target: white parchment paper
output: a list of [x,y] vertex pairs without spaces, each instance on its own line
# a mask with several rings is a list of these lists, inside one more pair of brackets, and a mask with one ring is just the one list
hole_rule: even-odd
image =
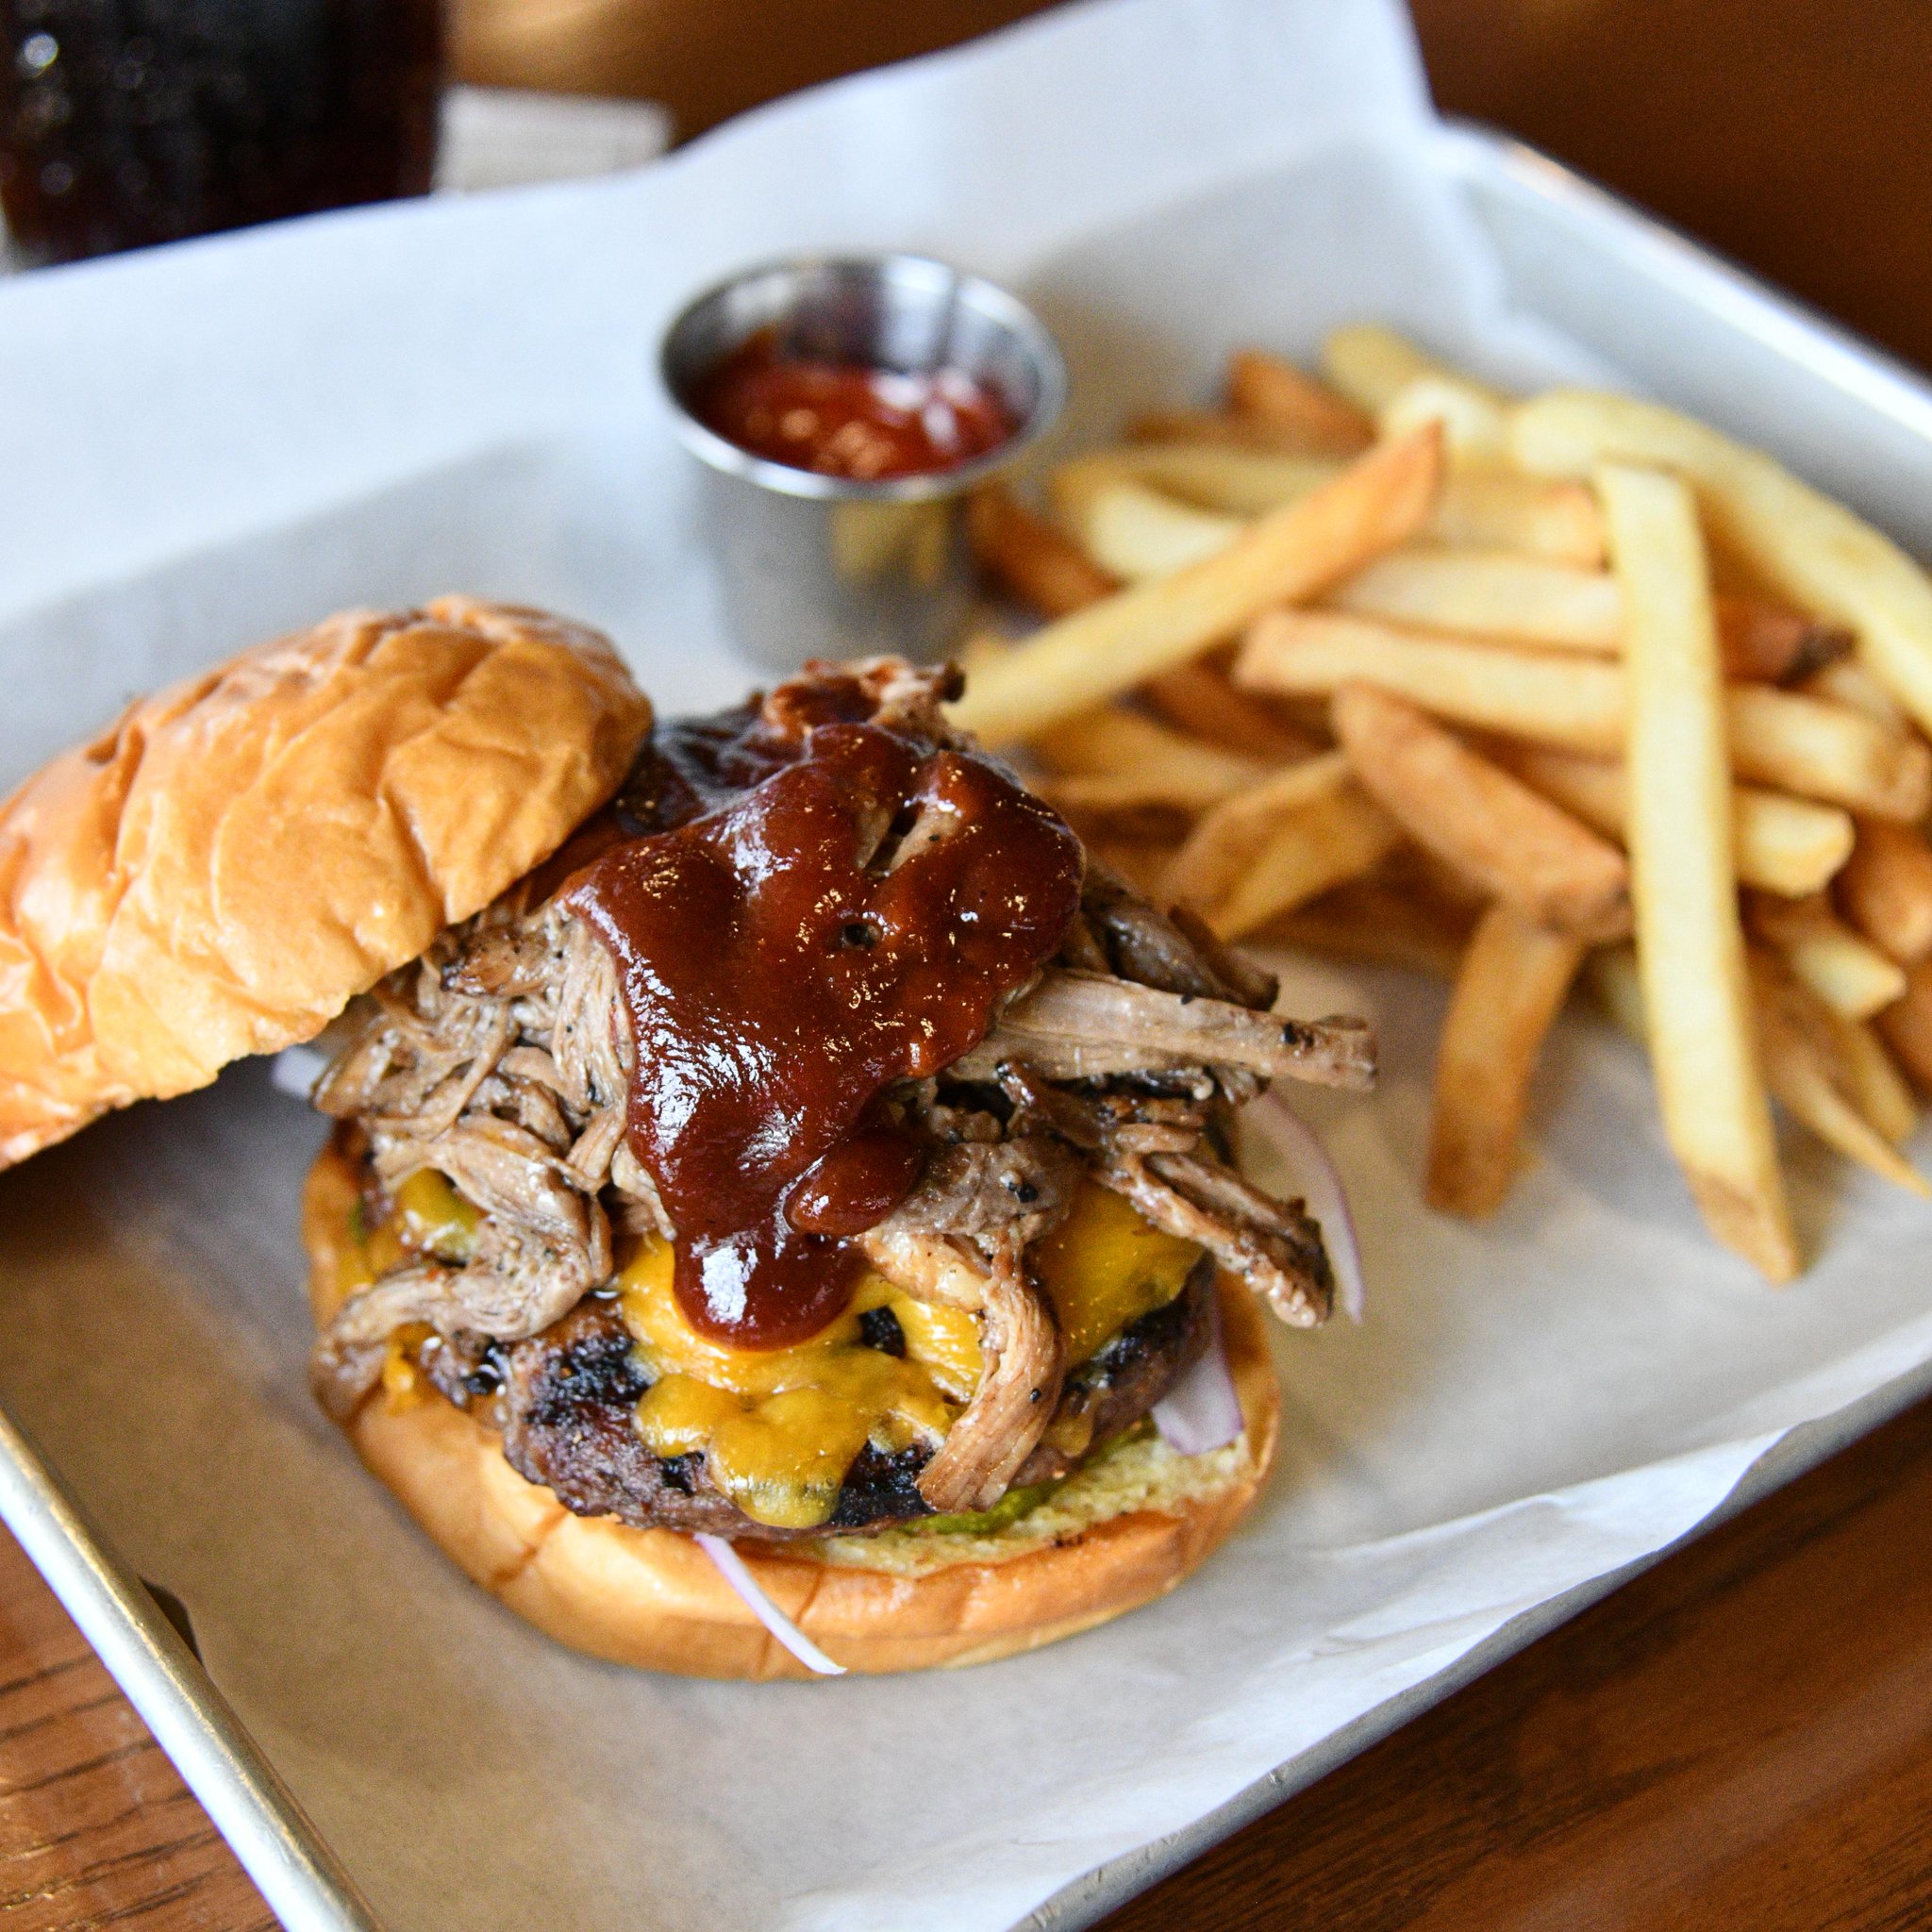
[[[1588,1020],[1560,1029],[1540,1087],[1539,1163],[1494,1224],[1477,1231],[1426,1214],[1417,1200],[1440,991],[1409,980],[1298,966],[1294,991],[1316,1010],[1359,1006],[1382,1025],[1389,1078],[1374,1102],[1316,1102],[1366,1230],[1370,1320],[1281,1341],[1288,1450],[1253,1522],[1174,1598],[1050,1652],[962,1674],[762,1688],[666,1681],[586,1662],[525,1628],[451,1572],[355,1461],[306,1396],[296,1193],[319,1127],[249,1065],[200,1096],[109,1121],[0,1180],[0,1399],[36,1432],[137,1566],[188,1601],[215,1676],[398,1932],[450,1927],[996,1928],[1276,1773],[1286,1788],[1371,1713],[1407,1707],[1514,1619],[1666,1545],[1707,1515],[1782,1433],[1895,1385],[1932,1359],[1922,1208],[1801,1153],[1796,1208],[1821,1260],[1798,1289],[1773,1294],[1707,1241],[1664,1153],[1639,1058]],[[37,276],[0,291],[0,784],[106,719],[128,693],[340,605],[413,600],[450,587],[553,604],[610,626],[664,709],[730,699],[748,678],[720,631],[687,478],[666,438],[645,369],[658,324],[701,279],[760,255],[817,244],[920,245],[1024,283],[1064,332],[1077,375],[1076,437],[1137,404],[1199,388],[1235,340],[1305,352],[1337,320],[1384,314],[1508,381],[1602,372],[1579,345],[1509,306],[1507,280],[1467,209],[1435,170],[1415,58],[1394,5],[1324,0],[1112,0],[946,57],[780,105],[633,178],[343,217]]]

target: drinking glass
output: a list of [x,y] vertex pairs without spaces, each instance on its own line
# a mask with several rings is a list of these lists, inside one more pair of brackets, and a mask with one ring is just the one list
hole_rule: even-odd
[[322,209],[427,192],[434,163],[443,37],[440,0],[0,0],[0,201],[15,250],[30,263],[69,260]]

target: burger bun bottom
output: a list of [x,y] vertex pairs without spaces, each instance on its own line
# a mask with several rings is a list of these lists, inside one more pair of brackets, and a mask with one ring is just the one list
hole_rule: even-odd
[[[400,1402],[377,1391],[346,1426],[360,1457],[471,1578],[558,1641],[596,1657],[658,1672],[715,1678],[806,1677],[812,1674],[774,1639],[690,1535],[576,1515],[511,1468],[494,1432],[427,1387]],[[1277,1453],[1280,1394],[1261,1314],[1246,1289],[1224,1275],[1221,1290],[1224,1346],[1245,1422],[1245,1448],[1224,1483],[1097,1520],[1068,1540],[1031,1541],[1007,1560],[963,1560],[911,1575],[837,1564],[749,1541],[738,1547],[759,1588],[833,1660],[852,1673],[879,1674],[981,1663],[1035,1648],[1102,1624],[1174,1590],[1228,1535],[1255,1501]],[[332,1311],[358,1186],[351,1164],[332,1148],[319,1158],[305,1191],[304,1223],[317,1321]]]

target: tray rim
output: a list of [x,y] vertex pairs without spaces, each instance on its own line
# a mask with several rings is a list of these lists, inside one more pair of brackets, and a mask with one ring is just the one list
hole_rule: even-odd
[[1654,280],[1690,297],[1718,321],[1775,354],[1799,361],[1854,403],[1890,418],[1932,445],[1932,376],[1668,222],[1513,136],[1477,122],[1453,119],[1441,122],[1432,143],[1434,161],[1443,175],[1464,188],[1488,189],[1557,217],[1581,239],[1616,251]]
[[[0,1407],[0,1522],[10,1530],[195,1794],[276,1915],[291,1932],[382,1932],[382,1924],[338,1857],[134,1572],[115,1554],[62,1477]],[[1469,192],[1487,190],[1565,225],[1579,242],[1623,256],[1630,265],[1695,302],[1717,322],[1805,366],[1855,406],[1887,417],[1932,446],[1932,384],[1901,360],[1526,143],[1474,122],[1440,125],[1428,158],[1446,179]],[[1665,1557],[1878,1425],[1932,1389],[1932,1361],[1839,1410],[1782,1433],[1714,1510],[1674,1542],[1522,1613],[1436,1676],[1363,1715],[1186,1826],[1101,1864],[1061,1889],[1020,1921],[1015,1932],[1077,1932]]]

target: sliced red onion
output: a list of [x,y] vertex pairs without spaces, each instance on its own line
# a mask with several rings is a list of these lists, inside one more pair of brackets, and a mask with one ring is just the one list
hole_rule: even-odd
[[1289,1171],[1292,1190],[1303,1194],[1308,1213],[1320,1224],[1336,1280],[1341,1308],[1350,1321],[1360,1324],[1365,1307],[1364,1274],[1357,1234],[1340,1173],[1315,1132],[1275,1094],[1270,1091],[1253,1104],[1242,1118],[1269,1141]]
[[1186,1457],[1206,1454],[1238,1439],[1244,1425],[1239,1400],[1226,1359],[1217,1307],[1213,1318],[1213,1330],[1208,1350],[1185,1371],[1165,1397],[1154,1406],[1152,1415],[1162,1439],[1177,1453]]
[[828,1657],[766,1594],[728,1540],[711,1533],[695,1533],[694,1539],[727,1582],[771,1635],[799,1661],[815,1674],[824,1675],[845,1674],[845,1669]]

